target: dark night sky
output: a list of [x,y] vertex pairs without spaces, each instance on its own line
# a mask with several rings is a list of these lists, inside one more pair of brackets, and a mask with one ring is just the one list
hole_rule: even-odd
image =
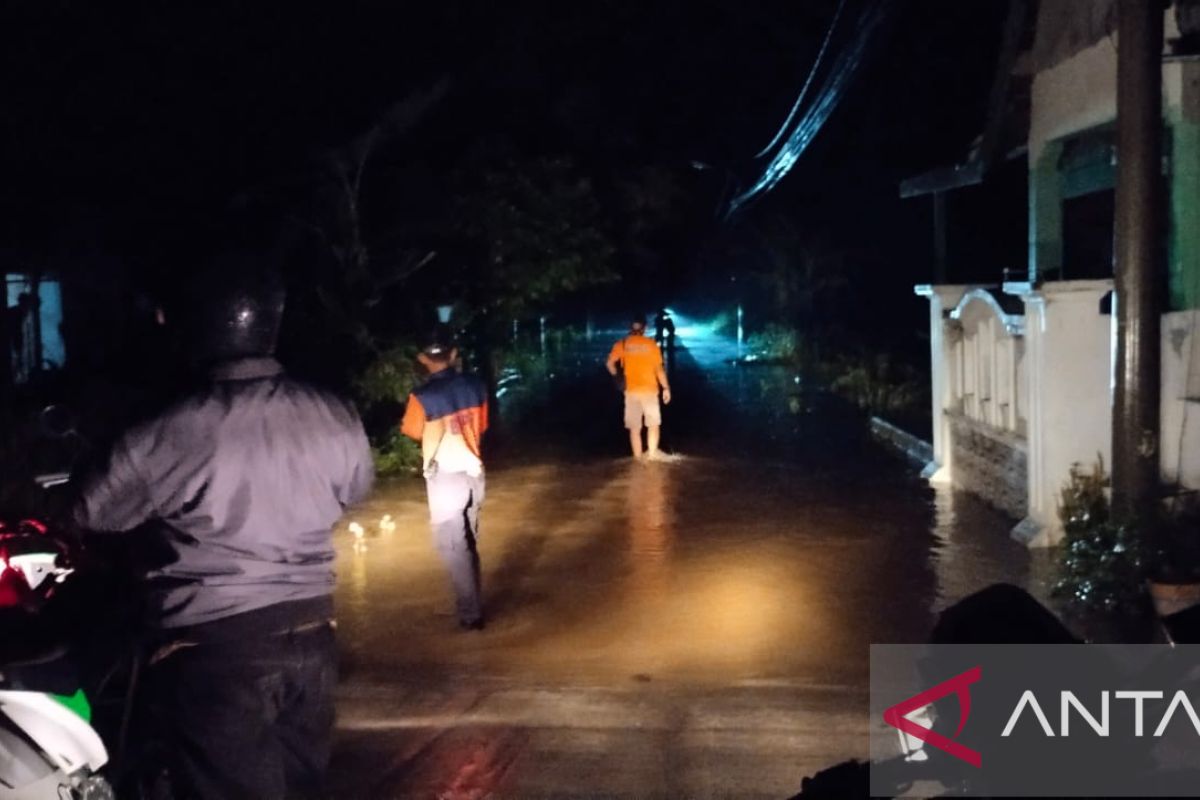
[[[837,0],[774,3],[719,0],[616,2],[449,2],[410,4],[356,0],[326,4],[239,2],[112,4],[59,0],[16,0],[5,5],[0,24],[3,179],[4,238],[12,245],[62,238],[64,229],[103,230],[118,252],[133,240],[165,235],[252,185],[303,171],[313,155],[360,132],[393,102],[447,74],[451,93],[403,145],[407,159],[425,162],[434,182],[472,149],[496,140],[526,152],[566,152],[600,169],[631,162],[680,166],[697,159],[751,177],[750,156],[770,138],[796,96]],[[893,236],[918,210],[897,208],[896,180],[934,165],[960,159],[979,128],[1004,9],[1004,0],[896,0],[892,22],[872,48],[871,60],[808,155],[763,207],[786,209],[861,236],[864,225]],[[711,206],[721,187],[698,182],[699,201]]]

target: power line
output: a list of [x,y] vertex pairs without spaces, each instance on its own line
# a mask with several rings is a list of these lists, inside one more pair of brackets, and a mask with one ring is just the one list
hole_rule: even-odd
[[790,127],[813,83],[822,63],[845,5],[845,0],[839,0],[839,4],[827,29],[825,37],[798,96],[793,105],[786,119],[769,144],[756,154],[754,158],[761,158],[765,156],[778,144]]
[[[874,32],[881,26],[892,0],[872,0],[863,13],[855,37],[838,58],[817,97],[796,123],[783,145],[764,169],[756,182],[731,200],[726,215],[727,219],[748,203],[774,188],[792,168],[820,131],[843,98],[850,82],[864,62],[865,52]],[[815,73],[811,73],[801,93],[802,100]],[[799,99],[789,119],[793,118],[800,103]]]

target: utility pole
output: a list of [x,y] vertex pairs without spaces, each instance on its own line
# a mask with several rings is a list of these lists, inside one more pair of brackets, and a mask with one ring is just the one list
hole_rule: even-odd
[[1120,519],[1149,523],[1160,492],[1160,400],[1161,318],[1164,289],[1163,255],[1165,235],[1161,155],[1163,134],[1161,61],[1163,44],[1163,3],[1144,0],[1118,0],[1117,178],[1115,208],[1116,261],[1115,279],[1117,335],[1112,440],[1113,513]]

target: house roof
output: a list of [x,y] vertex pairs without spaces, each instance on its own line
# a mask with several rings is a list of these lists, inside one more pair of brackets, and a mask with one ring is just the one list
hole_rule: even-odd
[[1023,53],[1016,66],[1017,72],[1032,75],[1055,66],[1106,37],[1116,29],[1116,0],[1044,0],[1038,4],[1032,47]]
[[[1023,152],[1028,138],[1032,74],[1017,68],[1024,63],[1023,56],[1035,46],[1035,32],[1040,20],[1037,0],[1010,0],[1009,12],[1005,22],[999,57],[991,86],[983,131],[973,145],[965,163],[938,168],[902,181],[900,185],[900,196],[907,198],[979,184],[998,157]],[[1047,0],[1042,6],[1054,6],[1059,2],[1072,5],[1090,0]]]

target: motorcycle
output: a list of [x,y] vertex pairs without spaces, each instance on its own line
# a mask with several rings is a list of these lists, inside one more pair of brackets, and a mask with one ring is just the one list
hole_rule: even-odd
[[74,572],[68,547],[40,521],[27,519],[11,523],[0,522],[0,797],[16,800],[106,800],[115,796],[101,770],[109,760],[106,747],[90,723],[90,705],[80,683],[61,633],[63,620],[55,603]]
[[[96,594],[86,589],[90,570],[79,571],[84,554],[62,527],[43,521],[55,519],[60,490],[70,482],[70,470],[29,475],[19,483],[25,515],[15,515],[12,506],[0,510],[0,798],[19,800],[107,800],[115,795],[106,773],[112,768],[110,753],[95,724],[96,684],[85,681],[79,650],[80,633],[104,612],[88,608]],[[42,410],[37,421],[36,455],[42,466],[75,467],[88,444],[76,429],[74,415],[64,406],[50,406]]]

